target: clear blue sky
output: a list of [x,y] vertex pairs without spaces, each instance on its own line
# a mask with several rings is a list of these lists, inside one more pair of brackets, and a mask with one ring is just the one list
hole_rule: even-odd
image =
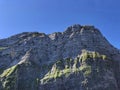
[[50,33],[61,31],[61,32],[65,30],[68,26],[73,25],[71,24],[93,25],[101,30],[102,34],[108,39],[110,43],[112,43],[115,47],[120,48],[120,0],[0,0],[0,38],[5,38],[15,34],[28,31],[29,32],[35,31],[47,33],[47,34]]

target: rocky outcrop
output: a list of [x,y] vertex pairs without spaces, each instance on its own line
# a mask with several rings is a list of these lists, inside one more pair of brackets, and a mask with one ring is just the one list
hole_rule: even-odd
[[47,35],[43,33],[33,32],[26,32],[19,34],[13,36],[5,39],[0,40],[0,90],[55,90],[119,90],[120,88],[119,83],[120,85],[120,55],[119,50],[112,46],[100,32],[98,29],[93,26],[82,26],[77,24],[67,28],[64,32],[56,32],[52,34]]
[[113,67],[111,63],[113,63],[113,60],[104,55],[100,55],[98,52],[94,52],[84,51],[81,55],[74,59],[66,58],[68,59],[63,60],[59,60],[52,66],[51,71],[49,71],[41,81],[42,87],[40,85],[40,90],[63,90],[61,89],[68,90],[101,90],[118,90],[117,82],[114,76]]

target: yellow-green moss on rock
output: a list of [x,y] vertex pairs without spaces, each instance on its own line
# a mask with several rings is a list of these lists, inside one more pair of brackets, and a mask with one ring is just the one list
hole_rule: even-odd
[[[93,67],[91,64],[97,63],[93,61],[99,60],[101,61],[102,59],[102,61],[107,59],[107,56],[106,55],[102,55],[97,52],[88,51],[84,50],[83,52],[82,50],[82,54],[73,60],[74,59],[68,58],[64,60],[60,60],[56,61],[54,65],[53,65],[51,70],[43,77],[44,78],[40,80],[43,82],[47,82],[46,83],[51,80],[55,80],[55,79],[63,77],[67,77],[72,74],[77,74],[82,73],[84,77],[90,77],[92,73],[93,69],[92,67]],[[91,62],[92,60],[92,63],[89,63],[89,61]],[[95,70],[95,67],[94,68]]]
[[0,51],[6,49],[8,47],[0,47]]
[[81,60],[84,61],[88,59],[89,58],[95,59],[99,58],[103,60],[106,60],[107,58],[107,56],[105,55],[101,55],[100,53],[93,51],[91,51],[83,50],[81,56]]
[[2,84],[4,90],[14,90],[17,79],[16,74],[17,76],[16,72],[18,65],[15,65],[5,70],[4,71],[0,76]]
[[4,71],[0,76],[1,77],[8,77],[10,75],[16,70],[17,66],[16,64],[15,66],[13,66],[5,70]]

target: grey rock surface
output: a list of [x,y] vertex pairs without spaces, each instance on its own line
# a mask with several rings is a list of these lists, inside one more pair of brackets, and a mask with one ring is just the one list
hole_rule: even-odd
[[[85,25],[87,26],[82,26],[78,24],[69,27],[63,32],[56,32],[52,34],[47,35],[43,33],[33,32],[24,32],[20,34],[15,35],[5,39],[1,39],[0,42],[0,82],[0,90],[53,90],[120,90],[120,53],[118,49],[111,45],[101,33],[98,29],[93,26]],[[73,60],[73,61],[82,54],[82,50],[86,50],[89,52],[97,52],[101,55],[105,55],[107,58],[107,60],[113,60],[112,63],[105,61],[106,64],[110,64],[110,71],[108,68],[106,72],[104,71],[97,74],[103,74],[104,75],[102,79],[97,77],[96,78],[101,82],[94,86],[95,85],[86,84],[91,86],[81,87],[83,81],[87,80],[92,83],[95,84],[94,80],[91,79],[95,78],[91,75],[90,74],[90,79],[89,81],[88,77],[84,77],[80,70],[76,76],[75,72],[72,73],[72,70],[69,77],[62,76],[62,79],[50,78],[49,77],[45,84],[40,81],[47,77],[45,76],[50,74],[48,74],[52,69],[55,63],[60,60],[63,60],[64,64],[62,65],[63,71],[66,70],[66,65],[70,66],[69,65],[64,63],[67,58],[69,58]],[[98,64],[98,67],[103,67],[106,68],[106,65],[104,65],[104,62],[98,62],[100,63],[95,62],[93,58],[89,60],[94,62],[91,64],[86,64],[87,62],[82,63],[82,62],[77,63],[79,64],[88,65],[94,68],[98,68],[94,65]],[[74,64],[69,64],[72,66],[68,68],[70,68],[74,69]],[[108,83],[112,81],[112,86]],[[9,83],[13,83],[10,87]],[[94,69],[91,69],[92,72],[94,72]],[[11,79],[14,79],[14,82],[11,81]],[[80,69],[83,66],[79,66]],[[106,88],[103,86],[106,85]],[[85,59],[88,60],[88,58]],[[58,67],[57,65],[56,68]]]

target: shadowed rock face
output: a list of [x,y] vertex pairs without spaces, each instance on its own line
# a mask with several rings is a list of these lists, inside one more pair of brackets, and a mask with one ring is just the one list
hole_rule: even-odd
[[64,32],[56,32],[52,34],[47,35],[43,33],[33,32],[26,32],[19,34],[13,36],[5,39],[0,40],[0,90],[119,90],[120,88],[120,54],[119,50],[112,46],[103,36],[98,29],[97,29],[93,26],[82,26],[77,24],[67,28]]

